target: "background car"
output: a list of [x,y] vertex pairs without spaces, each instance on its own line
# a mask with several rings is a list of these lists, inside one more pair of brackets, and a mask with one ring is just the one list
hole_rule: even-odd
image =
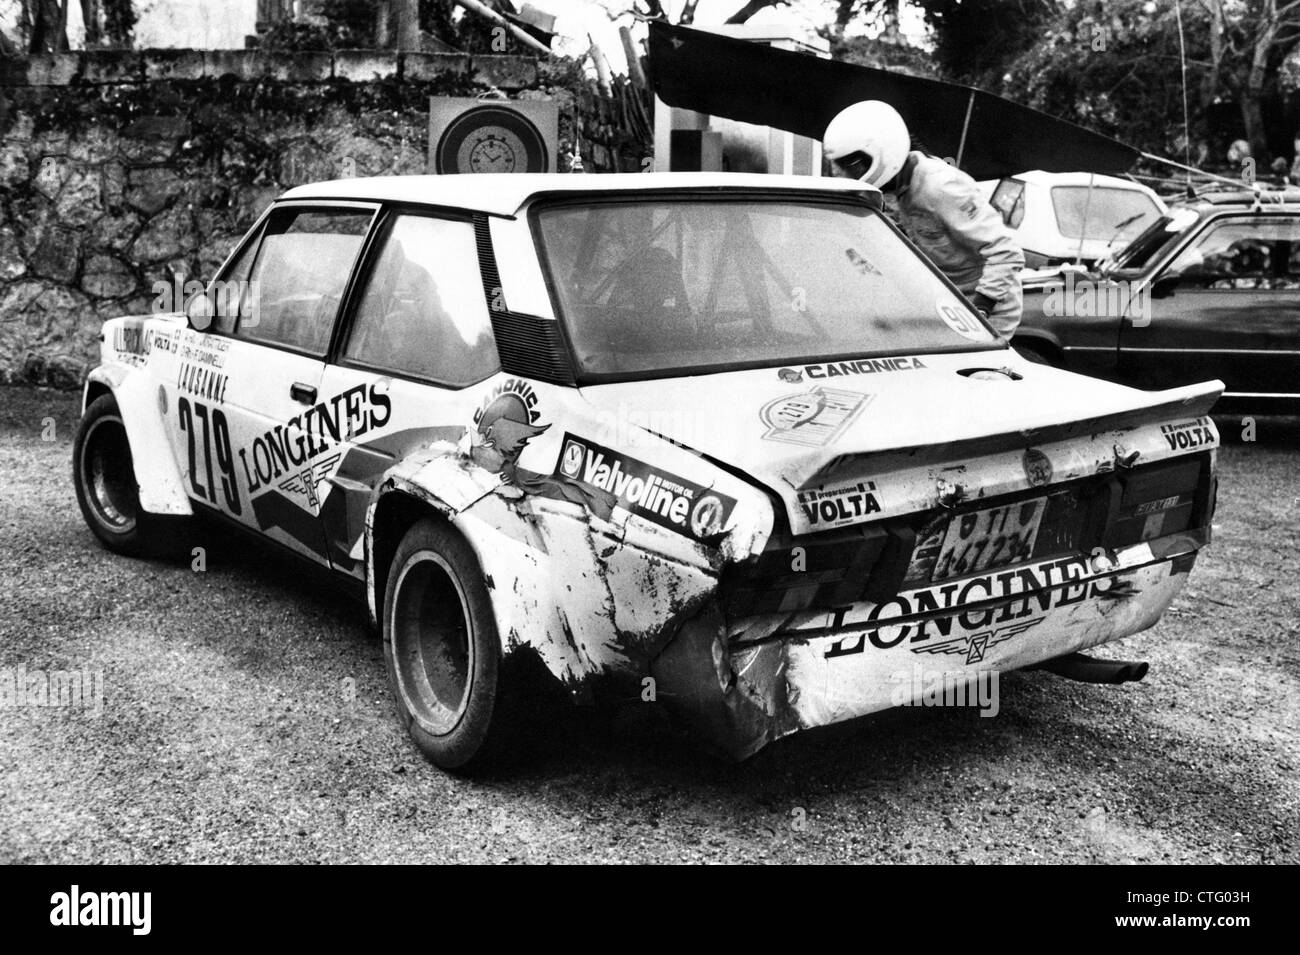
[[1166,203],[1151,189],[1128,179],[1084,172],[1052,173],[1037,170],[998,180],[988,180],[978,183],[983,193],[1012,230],[1026,257],[1027,269],[1076,262],[1089,265],[1121,248],[1167,211]]
[[1012,344],[1030,359],[1140,387],[1170,387],[1215,377],[1227,385],[1218,410],[1292,414],[1300,409],[1300,189],[1270,193],[1217,193],[1174,207],[1118,253],[1102,261],[1095,271],[1060,271],[1025,286],[1025,314]]

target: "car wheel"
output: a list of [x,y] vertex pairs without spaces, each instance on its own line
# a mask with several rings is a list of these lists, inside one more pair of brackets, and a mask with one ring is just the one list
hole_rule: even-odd
[[499,762],[515,740],[513,713],[520,702],[505,667],[488,591],[475,555],[465,540],[450,526],[428,518],[413,525],[399,545],[389,571],[384,602],[383,641],[389,679],[401,719],[424,756],[440,768],[468,772]]
[[102,395],[89,405],[79,424],[74,442],[73,469],[75,492],[85,521],[104,546],[115,553],[136,556],[144,553],[146,541],[144,515],[140,507],[138,489],[128,437],[115,399],[110,395]]
[[1058,363],[1039,346],[1027,345],[1015,345],[1013,346],[1020,356],[1033,363],[1055,367],[1059,367]]

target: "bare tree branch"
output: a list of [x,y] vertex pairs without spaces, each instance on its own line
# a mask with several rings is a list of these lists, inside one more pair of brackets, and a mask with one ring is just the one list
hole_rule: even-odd
[[745,23],[764,8],[785,5],[789,5],[790,0],[749,0],[746,4],[724,22],[728,24],[741,24]]

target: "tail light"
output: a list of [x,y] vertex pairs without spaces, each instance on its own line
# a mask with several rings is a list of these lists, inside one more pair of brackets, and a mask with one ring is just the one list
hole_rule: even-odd
[[1203,454],[1140,469],[1118,476],[1110,489],[1102,543],[1109,548],[1122,547],[1209,525],[1213,507],[1213,483],[1209,454]]

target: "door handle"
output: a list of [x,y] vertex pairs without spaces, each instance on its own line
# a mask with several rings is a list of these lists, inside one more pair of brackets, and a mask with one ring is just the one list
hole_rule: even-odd
[[293,399],[304,404],[313,404],[316,402],[317,388],[300,382],[296,382],[291,385],[290,394]]

